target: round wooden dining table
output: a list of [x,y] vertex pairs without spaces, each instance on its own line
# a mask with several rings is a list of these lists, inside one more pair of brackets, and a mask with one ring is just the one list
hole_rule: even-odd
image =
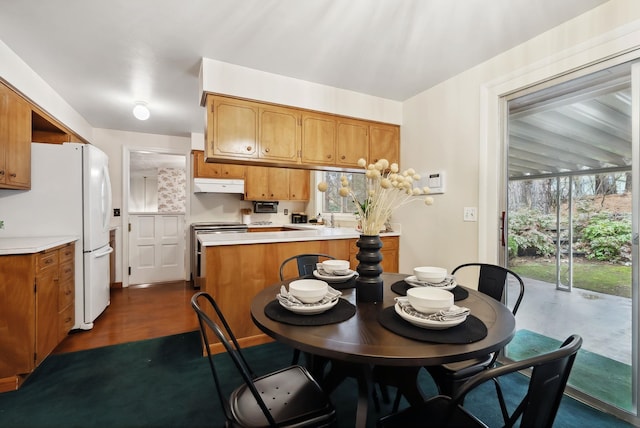
[[403,274],[383,273],[384,290],[382,303],[357,302],[355,288],[341,290],[342,298],[356,306],[355,315],[344,321],[327,325],[309,326],[294,325],[274,320],[265,314],[265,307],[274,300],[282,285],[287,286],[291,280],[279,282],[264,289],[253,298],[251,306],[251,315],[254,322],[263,332],[276,340],[311,355],[346,363],[353,363],[362,370],[358,378],[359,396],[355,426],[365,427],[368,402],[372,389],[371,371],[374,366],[394,366],[417,367],[443,364],[485,356],[490,353],[502,349],[515,336],[515,318],[506,306],[492,298],[473,289],[466,288],[469,296],[463,300],[456,301],[456,305],[467,307],[487,328],[487,336],[471,343],[457,344],[437,343],[416,340],[399,335],[384,327],[378,320],[380,312],[396,303],[394,298],[399,296],[390,286],[408,276]]

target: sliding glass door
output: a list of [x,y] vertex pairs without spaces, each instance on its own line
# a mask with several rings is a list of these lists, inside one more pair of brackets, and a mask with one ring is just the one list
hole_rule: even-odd
[[568,384],[583,399],[611,408],[614,413],[623,412],[636,415],[637,341],[637,252],[638,181],[637,90],[632,87],[632,64],[624,64],[572,79],[568,78],[513,95],[507,102],[508,172],[505,225],[506,265],[524,278],[526,289],[524,299],[517,315],[517,335],[506,351],[507,358],[516,360],[555,348],[570,334],[577,333],[585,339]]

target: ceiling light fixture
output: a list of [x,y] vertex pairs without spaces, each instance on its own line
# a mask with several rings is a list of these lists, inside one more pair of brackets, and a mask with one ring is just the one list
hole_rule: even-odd
[[150,116],[150,112],[145,102],[137,101],[133,109],[133,115],[139,120],[143,120],[141,121],[147,120]]

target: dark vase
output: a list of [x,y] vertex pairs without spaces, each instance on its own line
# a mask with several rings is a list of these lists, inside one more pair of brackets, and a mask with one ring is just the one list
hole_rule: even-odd
[[379,235],[360,235],[357,244],[359,250],[356,256],[359,262],[357,269],[359,275],[356,280],[356,300],[359,302],[381,302],[383,299],[383,282],[381,276],[383,271],[380,263],[383,258],[380,250],[382,247],[382,242]]

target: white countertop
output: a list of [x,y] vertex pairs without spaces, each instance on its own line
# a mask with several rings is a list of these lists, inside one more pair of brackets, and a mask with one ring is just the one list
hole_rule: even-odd
[[41,237],[16,237],[0,238],[0,255],[30,254],[35,253],[72,242],[76,241],[80,238],[77,236],[45,236]]
[[[284,227],[298,230],[262,232],[236,233],[199,234],[198,237],[203,246],[241,245],[250,244],[304,241],[337,239],[346,239],[359,238],[360,233],[352,228],[331,228],[324,226],[315,226],[308,224],[290,224],[278,225],[273,224],[269,225],[261,225],[264,227]],[[390,232],[388,233],[381,233],[380,236],[399,236],[400,232]]]

